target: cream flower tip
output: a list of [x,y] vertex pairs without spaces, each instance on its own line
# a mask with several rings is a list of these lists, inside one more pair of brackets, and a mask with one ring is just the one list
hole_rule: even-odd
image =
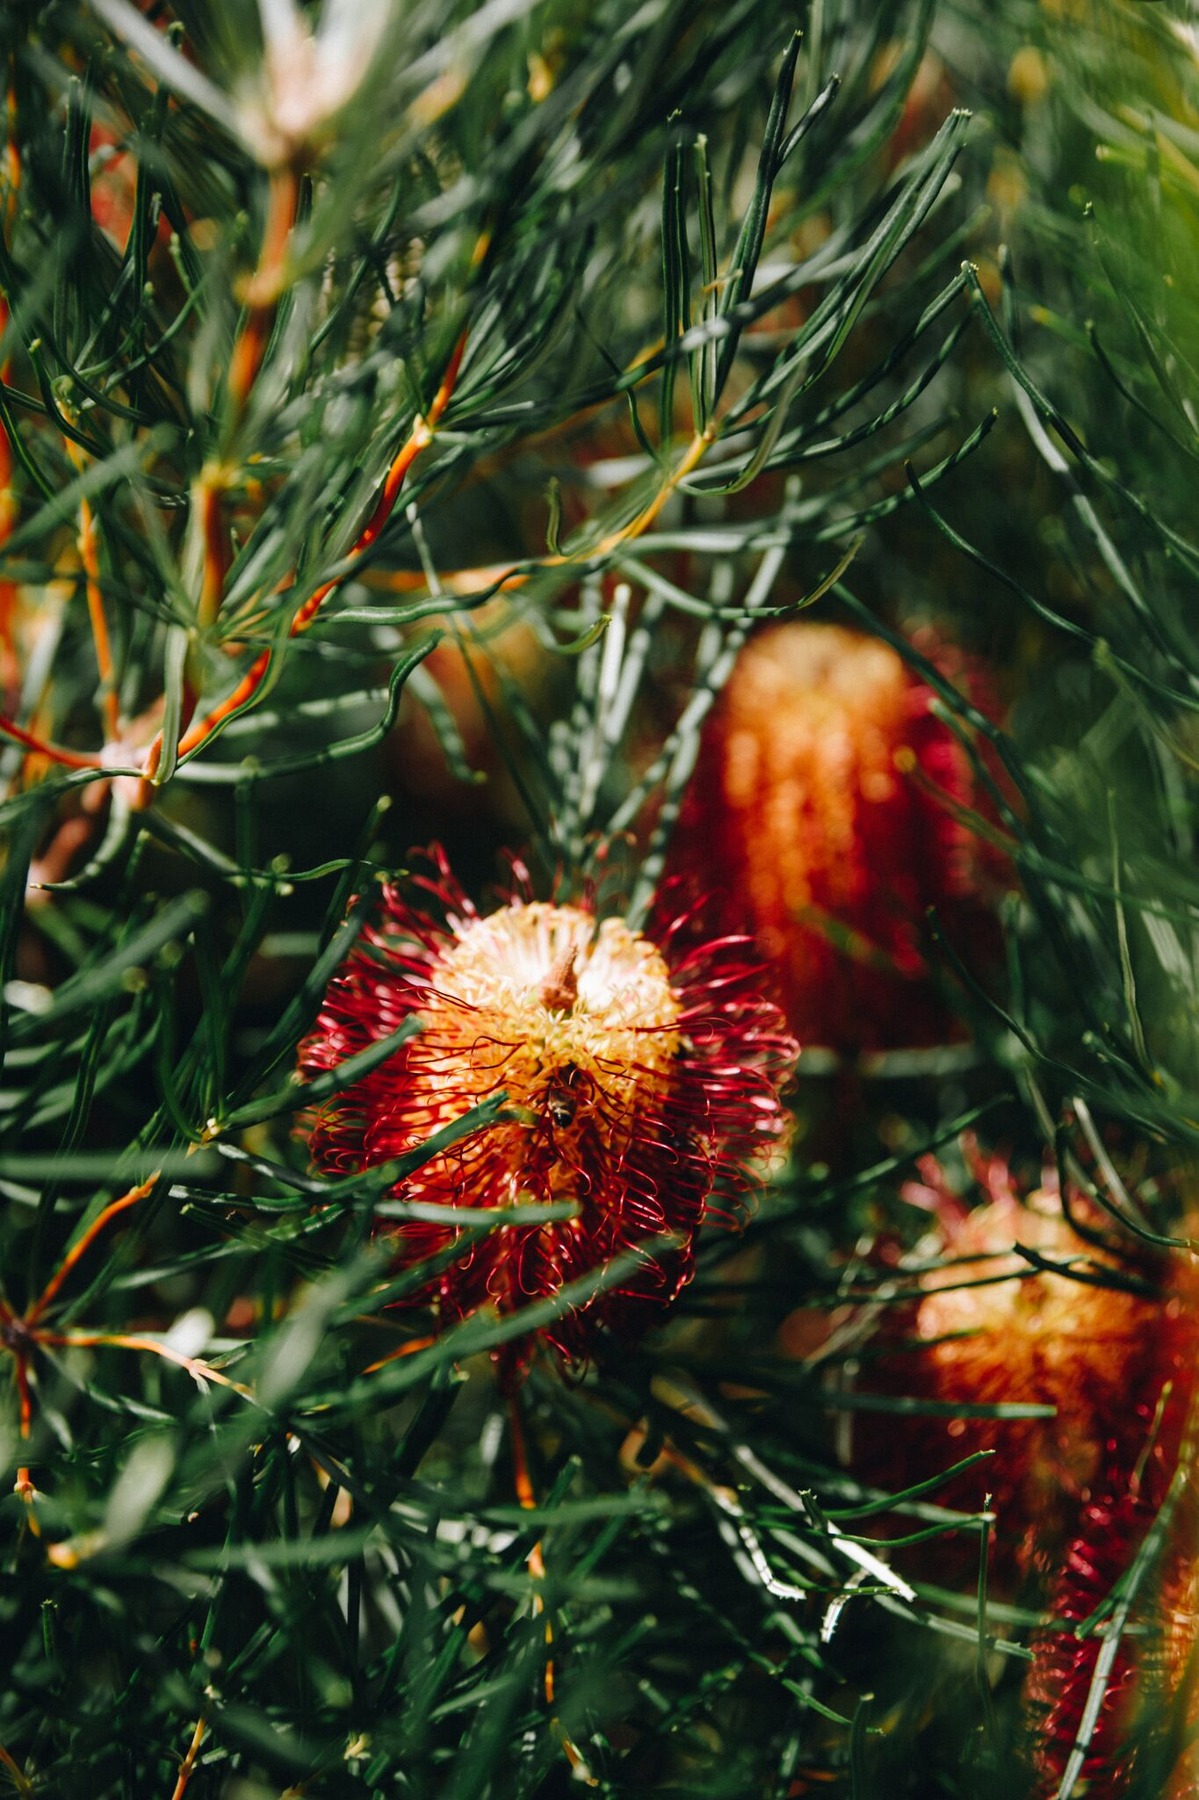
[[323,134],[328,125],[354,98],[367,75],[391,17],[390,0],[362,0],[352,8],[327,0],[315,32],[291,0],[258,0],[265,53],[256,78],[239,94],[236,105],[238,126],[244,142],[264,168],[282,168]]

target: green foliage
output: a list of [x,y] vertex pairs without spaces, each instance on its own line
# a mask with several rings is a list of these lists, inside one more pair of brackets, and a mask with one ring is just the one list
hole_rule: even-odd
[[[1040,1418],[1038,1402],[956,1403],[852,1387],[874,1325],[824,1357],[778,1353],[788,1314],[880,1316],[907,1296],[870,1248],[916,1236],[893,1198],[915,1163],[981,1123],[1032,1168],[1045,1151],[1141,1239],[1171,1240],[1179,1175],[1196,1133],[1191,590],[1199,565],[1185,504],[1195,456],[1193,309],[1152,281],[1161,245],[1062,212],[1045,141],[1020,145],[1041,186],[1001,283],[962,259],[995,243],[982,198],[986,136],[950,105],[912,123],[930,34],[969,72],[991,18],[921,0],[816,0],[795,10],[677,0],[408,5],[298,13],[287,65],[276,6],[18,3],[0,16],[15,155],[0,176],[0,428],[13,464],[0,486],[0,607],[4,632],[0,1356],[20,1375],[2,1415],[0,1780],[35,1796],[553,1796],[586,1777],[602,1795],[995,1794],[1025,1780],[1017,1697],[1036,1611],[927,1571],[986,1540],[985,1517],[944,1497],[977,1457],[878,1489],[845,1473],[838,1445],[881,1417]],[[492,1382],[488,1354],[622,1277],[619,1262],[512,1316],[477,1315],[423,1343],[401,1302],[432,1270],[393,1267],[375,1222],[428,1216],[395,1183],[502,1109],[488,1101],[404,1159],[338,1180],[312,1174],[295,1117],[385,1059],[402,1031],[301,1087],[294,1054],[361,925],[379,876],[434,828],[478,888],[500,843],[528,857],[541,892],[619,892],[634,924],[650,911],[707,715],[754,623],[818,605],[903,647],[973,756],[1024,888],[1008,904],[1009,981],[942,957],[974,1044],[799,1082],[796,1146],[743,1235],[713,1234],[671,1324],[638,1348],[607,1341],[580,1383],[539,1364],[512,1410]],[[1193,240],[1192,137],[1158,96],[1165,160],[1083,73],[1051,98],[1132,180],[1153,183],[1179,270]],[[907,641],[911,615],[946,617],[976,650],[1025,621],[1049,673],[1005,732]],[[988,456],[1036,474],[1045,528],[995,485]],[[1164,25],[1144,24],[1144,71],[1191,84]],[[458,1210],[465,1237],[525,1218]],[[1015,4],[998,9],[1014,47],[1028,19]]]

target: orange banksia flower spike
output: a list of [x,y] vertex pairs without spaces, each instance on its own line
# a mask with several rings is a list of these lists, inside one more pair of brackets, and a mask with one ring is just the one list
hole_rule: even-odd
[[[761,996],[757,962],[743,938],[699,943],[685,918],[640,932],[618,917],[600,919],[588,904],[544,903],[514,892],[494,913],[479,914],[435,851],[431,873],[383,887],[376,914],[327,990],[316,1026],[300,1049],[299,1070],[304,1079],[336,1067],[412,1019],[419,1029],[395,1054],[329,1101],[309,1120],[311,1153],[316,1167],[338,1177],[401,1157],[499,1093],[508,1101],[500,1117],[436,1154],[393,1190],[393,1198],[474,1210],[566,1204],[569,1215],[467,1235],[452,1222],[401,1223],[392,1231],[397,1263],[408,1267],[463,1245],[421,1292],[445,1325],[488,1305],[508,1315],[654,1239],[674,1238],[622,1280],[535,1334],[569,1365],[587,1360],[597,1327],[632,1333],[675,1298],[691,1275],[699,1225],[752,1182],[755,1163],[784,1127],[779,1090],[797,1051],[776,1008]],[[500,1352],[502,1374],[515,1379],[535,1348],[523,1339]]]
[[[916,1293],[884,1310],[862,1387],[934,1401],[939,1414],[855,1432],[854,1470],[882,1486],[901,1488],[913,1463],[944,1468],[983,1450],[989,1459],[957,1477],[940,1492],[945,1505],[973,1510],[992,1496],[991,1576],[999,1590],[1014,1593],[1055,1581],[1088,1506],[1114,1503],[1139,1465],[1141,1490],[1161,1496],[1176,1454],[1185,1360],[1177,1349],[1179,1262],[1110,1229],[1110,1222],[1073,1188],[1062,1203],[1055,1169],[1046,1169],[1037,1188],[1022,1193],[1004,1156],[982,1152],[969,1136],[961,1145],[981,1205],[969,1206],[946,1169],[932,1155],[919,1159],[919,1179],[903,1186],[903,1199],[929,1213],[930,1229],[917,1248]],[[974,1551],[963,1548],[963,1579],[974,1578]],[[1041,1416],[1001,1412],[1012,1406],[1046,1409]],[[969,1416],[976,1407],[997,1409],[996,1416]],[[1171,1406],[1158,1417],[1166,1383]]]
[[[1076,1232],[1063,1211],[1053,1175],[1026,1199],[1019,1196],[1002,1158],[978,1159],[990,1198],[988,1204],[955,1217],[944,1205],[939,1210],[947,1266],[922,1278],[927,1294],[917,1309],[914,1335],[928,1345],[921,1358],[931,1389],[940,1399],[987,1403],[1027,1402],[1055,1407],[1051,1418],[950,1421],[945,1450],[993,1449],[996,1459],[981,1475],[995,1496],[998,1546],[1009,1546],[1024,1569],[1039,1560],[1051,1566],[1065,1532],[1113,1459],[1130,1468],[1149,1436],[1157,1395],[1149,1390],[1163,1303],[1135,1272]],[[1022,1252],[1022,1247],[1052,1266],[1039,1271]],[[1074,1195],[1071,1212],[1086,1217],[1085,1205]],[[926,1170],[935,1181],[938,1174],[930,1159]]]
[[[1000,858],[972,834],[959,809],[979,810],[978,780],[964,746],[931,709],[932,691],[888,644],[837,625],[796,621],[763,629],[744,648],[704,735],[697,768],[672,846],[671,867],[715,898],[727,929],[749,931],[778,975],[788,1021],[802,1042],[852,1051],[935,1043],[952,1034],[952,1024],[931,983],[923,949],[924,915],[933,906],[950,936],[970,953],[980,938],[990,945],[996,932],[981,890],[994,885]],[[938,664],[948,662],[945,650],[927,645]]]

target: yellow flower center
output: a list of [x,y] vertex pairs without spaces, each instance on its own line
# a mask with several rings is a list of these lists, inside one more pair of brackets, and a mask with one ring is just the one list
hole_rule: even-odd
[[510,907],[470,923],[432,966],[429,982],[435,991],[423,1005],[419,1060],[426,1074],[441,1072],[457,1103],[478,1101],[502,1087],[514,1107],[526,1107],[566,1129],[579,1113],[600,1111],[623,1140],[647,1098],[661,1091],[678,1050],[680,1005],[659,949],[617,918],[597,924],[592,915],[576,907],[536,903]]

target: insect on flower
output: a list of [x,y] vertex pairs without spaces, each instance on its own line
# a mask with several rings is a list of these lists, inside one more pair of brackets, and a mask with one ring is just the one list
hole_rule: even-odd
[[383,887],[376,914],[327,990],[316,1026],[300,1049],[299,1071],[306,1080],[336,1067],[412,1018],[420,1030],[391,1056],[309,1116],[310,1149],[317,1168],[340,1177],[402,1156],[501,1092],[508,1101],[499,1118],[438,1152],[392,1190],[395,1198],[469,1210],[554,1207],[546,1222],[502,1224],[482,1235],[447,1222],[403,1222],[393,1231],[397,1263],[406,1266],[463,1247],[417,1296],[432,1303],[443,1326],[488,1305],[506,1316],[655,1239],[672,1238],[617,1283],[500,1352],[501,1376],[515,1381],[541,1338],[569,1365],[587,1360],[597,1326],[630,1334],[676,1297],[692,1274],[694,1236],[705,1218],[721,1216],[714,1192],[734,1199],[753,1180],[753,1165],[784,1129],[779,1089],[797,1052],[776,1008],[760,995],[758,968],[743,938],[696,943],[690,921],[680,918],[643,934],[618,917],[599,919],[589,905],[537,902],[518,890],[490,915],[478,914],[435,850],[430,874]]

